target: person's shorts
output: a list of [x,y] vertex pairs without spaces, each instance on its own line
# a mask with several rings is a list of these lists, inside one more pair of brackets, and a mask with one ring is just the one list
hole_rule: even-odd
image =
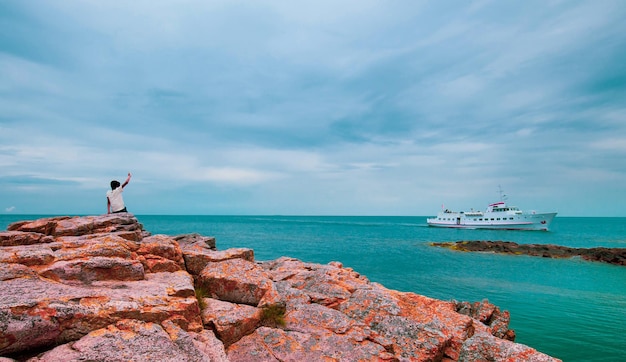
[[113,213],[120,213],[127,212],[127,208],[125,207],[123,209],[116,211],[111,212]]

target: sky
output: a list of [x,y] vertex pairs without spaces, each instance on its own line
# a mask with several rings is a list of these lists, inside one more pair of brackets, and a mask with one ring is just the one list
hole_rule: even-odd
[[560,1],[540,0],[518,1],[236,1],[4,0],[0,2],[0,214],[106,214],[106,193],[113,178],[123,182],[129,171],[133,176],[123,195],[127,208],[133,214],[280,215],[434,215],[444,207],[455,210],[482,209],[499,198],[500,186],[511,204],[525,210],[556,211],[561,216],[626,216],[626,3],[621,0]]

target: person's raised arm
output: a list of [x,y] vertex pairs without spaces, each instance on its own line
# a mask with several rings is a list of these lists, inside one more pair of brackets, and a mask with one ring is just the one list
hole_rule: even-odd
[[130,180],[132,175],[131,174],[129,171],[128,176],[124,183],[121,185],[123,189],[127,184],[128,184]]

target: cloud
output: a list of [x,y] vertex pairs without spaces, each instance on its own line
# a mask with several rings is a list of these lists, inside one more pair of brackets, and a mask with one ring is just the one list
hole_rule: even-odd
[[615,154],[622,154],[622,155],[626,154],[626,137],[622,138],[615,138],[611,137],[613,138],[609,138],[598,140],[593,142],[590,146],[594,148],[608,151]]
[[6,208],[5,207],[5,212],[9,213],[15,211],[16,207],[15,206],[11,206]]
[[[185,0],[182,4],[142,2],[86,1],[74,5],[53,1],[27,2],[7,1],[0,5],[0,200],[20,206],[20,212],[61,212],[75,207],[81,214],[101,209],[101,194],[111,180],[132,171],[137,211],[177,213],[265,212],[405,214],[427,213],[447,198],[468,202],[491,197],[498,183],[510,194],[539,195],[548,207],[601,200],[605,192],[622,193],[626,174],[621,161],[626,130],[624,41],[626,8],[619,1],[593,2],[533,2],[521,4],[485,1],[453,6],[432,2],[384,4],[372,1],[298,3]],[[576,208],[594,213],[606,210],[599,206]],[[587,200],[590,181],[598,183]]]

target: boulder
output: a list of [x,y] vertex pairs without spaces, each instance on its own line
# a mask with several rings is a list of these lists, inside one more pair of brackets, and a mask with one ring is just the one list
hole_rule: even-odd
[[266,272],[256,264],[247,260],[238,258],[236,259],[230,259],[218,262],[209,262],[197,278],[197,282],[198,286],[205,289],[210,297],[234,303],[250,305],[255,307],[259,305],[262,299],[267,292],[274,289],[274,285]]
[[250,262],[254,262],[254,254],[253,250],[244,248],[234,248],[221,251],[212,250],[203,243],[197,243],[193,245],[180,245],[183,252],[185,264],[188,272],[195,276],[199,275],[209,262],[217,262],[235,259],[242,259]]
[[211,339],[210,332],[204,334],[204,338],[195,337],[170,322],[165,322],[162,326],[155,323],[132,320],[121,320],[113,324],[109,325],[104,328],[93,331],[76,341],[61,345],[36,357],[30,358],[27,362],[52,362],[63,361],[67,362],[94,361],[167,361],[175,362],[186,361],[227,361],[223,348],[214,341],[206,344],[206,339]]
[[304,333],[273,328],[263,327],[257,328],[255,332],[243,338],[238,342],[227,349],[227,356],[231,362],[266,361],[381,361],[397,361],[393,354],[386,351],[384,347],[377,343],[366,339],[356,339],[349,335],[339,335],[331,333],[322,333],[314,332]]
[[84,257],[92,257],[99,256],[110,257],[133,258],[132,252],[136,252],[140,245],[139,242],[126,239],[116,234],[92,234],[94,235],[74,236],[65,236],[55,238],[55,243],[48,244],[55,252],[55,258],[58,260],[69,260]]
[[241,339],[242,337],[251,333],[258,327],[261,321],[262,311],[258,308],[246,305],[227,302],[211,298],[204,298],[203,303],[203,308],[201,313],[203,322],[206,327],[213,329],[221,341],[227,346]]
[[37,273],[33,270],[25,265],[17,264],[12,264],[0,262],[0,282],[2,281],[19,278],[32,277],[36,277]]
[[26,221],[14,223],[8,226],[7,231],[13,231],[32,232],[52,236],[77,236],[102,233],[120,233],[130,240],[140,240],[148,234],[143,232],[143,227],[131,213],[119,213],[117,214],[111,214],[95,216],[73,217],[69,217],[65,216],[61,217],[46,218],[32,221]]
[[351,331],[358,330],[361,335],[360,339],[369,338],[371,331],[365,329],[365,324],[361,323],[334,309],[326,307],[319,304],[312,303],[308,304],[302,304],[295,308],[291,308],[285,317],[285,329],[296,332],[307,333],[314,331],[324,334],[329,333],[343,335]]
[[449,303],[427,298],[419,300],[421,296],[410,293],[402,293],[389,291],[380,286],[374,285],[370,288],[358,290],[346,301],[339,306],[338,310],[355,320],[360,321],[387,340],[391,341],[391,348],[398,357],[411,360],[441,360],[444,356],[453,359],[457,352],[454,348],[460,348],[462,339],[471,333],[472,322],[470,318],[456,313],[452,314],[452,308]]
[[203,236],[197,233],[192,233],[188,234],[183,234],[172,237],[177,243],[186,247],[196,245],[200,247],[212,250],[216,250],[216,241],[214,237],[209,237]]
[[182,250],[176,241],[171,238],[164,235],[156,235],[147,237],[142,240],[139,249],[135,252],[139,255],[138,260],[140,260],[146,270],[150,272],[173,272],[182,270],[186,270]]
[[71,218],[68,216],[58,216],[60,217],[45,218],[29,221],[22,221],[10,224],[7,228],[8,231],[17,231],[30,232],[39,234],[50,235],[54,235],[54,231],[58,222]]
[[73,285],[56,282],[36,276],[30,276],[7,280],[0,282],[0,354],[11,353],[69,342],[75,340],[92,331],[105,327],[122,319],[134,319],[142,321],[159,323],[170,319],[188,331],[202,331],[202,325],[196,300],[191,276],[185,272],[175,273],[151,273],[146,275],[144,280],[125,281],[93,281],[88,285]]
[[267,270],[270,277],[273,281],[281,281],[288,280],[291,288],[303,291],[307,295],[311,302],[329,306],[335,306],[350,297],[351,293],[364,286],[369,285],[369,280],[352,271],[351,269],[345,269],[332,264],[324,265],[309,263],[304,263],[298,260],[290,258],[281,258],[274,261],[262,263],[262,267]]
[[494,336],[512,341],[514,341],[515,337],[514,331],[507,329],[510,321],[510,315],[508,311],[502,311],[496,306],[488,302],[488,300],[482,300],[484,301],[471,303],[467,302],[455,302],[456,306],[456,311],[462,314],[467,315],[477,320],[491,328],[491,332]]
[[126,281],[143,280],[145,275],[143,266],[138,260],[129,260],[117,257],[112,258],[108,257],[95,257],[85,260],[57,261],[40,271],[40,276],[59,282],[79,281],[89,285],[94,281],[113,280]]
[[0,251],[0,263],[17,264],[35,268],[41,265],[46,265],[55,261],[54,252],[51,247],[47,245],[43,246],[33,245],[21,246],[3,247]]
[[483,333],[479,333],[464,341],[457,361],[462,362],[487,361],[523,361],[542,362],[555,361],[555,359],[534,349],[524,345],[515,343],[507,340],[501,339],[489,334]]
[[6,231],[4,232],[0,232],[0,246],[7,246],[26,245],[37,244],[50,243],[54,241],[54,238],[48,235],[43,234],[39,233],[18,231]]

